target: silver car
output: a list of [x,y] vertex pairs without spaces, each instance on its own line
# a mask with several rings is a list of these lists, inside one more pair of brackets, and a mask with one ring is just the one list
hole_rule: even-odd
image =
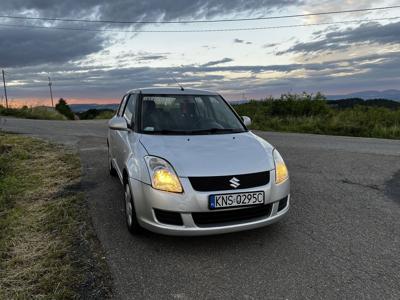
[[119,177],[125,191],[125,212],[128,229],[132,233],[138,233],[144,228],[153,232],[170,235],[202,235],[219,234],[257,228],[276,222],[289,211],[290,189],[288,170],[279,152],[267,142],[246,129],[252,121],[247,117],[239,117],[232,107],[218,93],[201,90],[170,88],[144,88],[129,91],[123,98],[116,114],[109,122],[108,141],[108,152],[110,173]]

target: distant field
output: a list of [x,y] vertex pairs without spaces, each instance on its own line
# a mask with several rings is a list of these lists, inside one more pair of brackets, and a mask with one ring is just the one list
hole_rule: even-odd
[[[343,103],[350,106],[347,108],[342,108],[328,105],[328,102],[320,95],[313,97],[309,95],[285,95],[280,99],[269,99],[265,101],[250,101],[249,103],[234,105],[235,110],[241,115],[245,115],[251,117],[253,122],[251,128],[259,130],[309,133],[335,135],[370,137],[396,139],[400,139],[400,108],[394,108],[391,109],[379,106],[376,101],[371,103],[371,105],[366,105]],[[391,105],[389,102],[382,105]]]

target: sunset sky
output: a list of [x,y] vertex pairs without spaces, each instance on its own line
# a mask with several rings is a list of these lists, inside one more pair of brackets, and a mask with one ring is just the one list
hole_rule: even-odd
[[[287,15],[400,5],[400,1],[363,1],[341,0],[328,1],[304,0],[222,0],[147,0],[129,1],[125,0],[105,1],[78,0],[60,1],[28,0],[1,0],[0,25],[0,68],[5,69],[10,103],[15,104],[49,104],[48,75],[52,77],[54,97],[67,99],[68,103],[108,103],[117,102],[125,91],[138,87],[174,85],[173,76],[186,87],[217,90],[229,99],[257,98],[289,92],[322,92],[326,94],[340,94],[371,89],[380,90],[400,88],[400,8],[375,11],[279,19],[234,22],[181,24],[116,24],[4,18],[4,15],[53,18],[128,21],[169,21],[230,19]],[[232,29],[310,24],[331,23],[326,25],[244,31],[182,33],[126,32],[121,31]],[[32,28],[33,26],[72,28],[80,30]],[[360,22],[338,24],[339,21],[364,20]],[[82,29],[97,30],[101,31],[86,31]],[[4,96],[1,88],[0,99]]]

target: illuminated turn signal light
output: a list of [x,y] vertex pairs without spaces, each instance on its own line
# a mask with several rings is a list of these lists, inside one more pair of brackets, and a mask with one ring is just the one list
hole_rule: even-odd
[[275,183],[278,184],[282,183],[285,181],[289,178],[288,170],[284,161],[282,157],[279,152],[275,149],[273,150],[273,154],[275,165]]
[[275,180],[277,184],[284,182],[288,177],[288,171],[286,166],[284,162],[278,162],[276,165],[276,176]]

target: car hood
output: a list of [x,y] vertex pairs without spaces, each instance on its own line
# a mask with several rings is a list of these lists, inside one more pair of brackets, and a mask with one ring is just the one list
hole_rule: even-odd
[[250,132],[243,132],[245,133],[231,134],[196,135],[186,136],[158,135],[141,135],[140,141],[150,155],[157,156],[166,159],[174,168],[178,176],[182,177],[201,176],[225,176],[260,172],[273,169],[274,165],[272,154],[273,147],[269,143]]

